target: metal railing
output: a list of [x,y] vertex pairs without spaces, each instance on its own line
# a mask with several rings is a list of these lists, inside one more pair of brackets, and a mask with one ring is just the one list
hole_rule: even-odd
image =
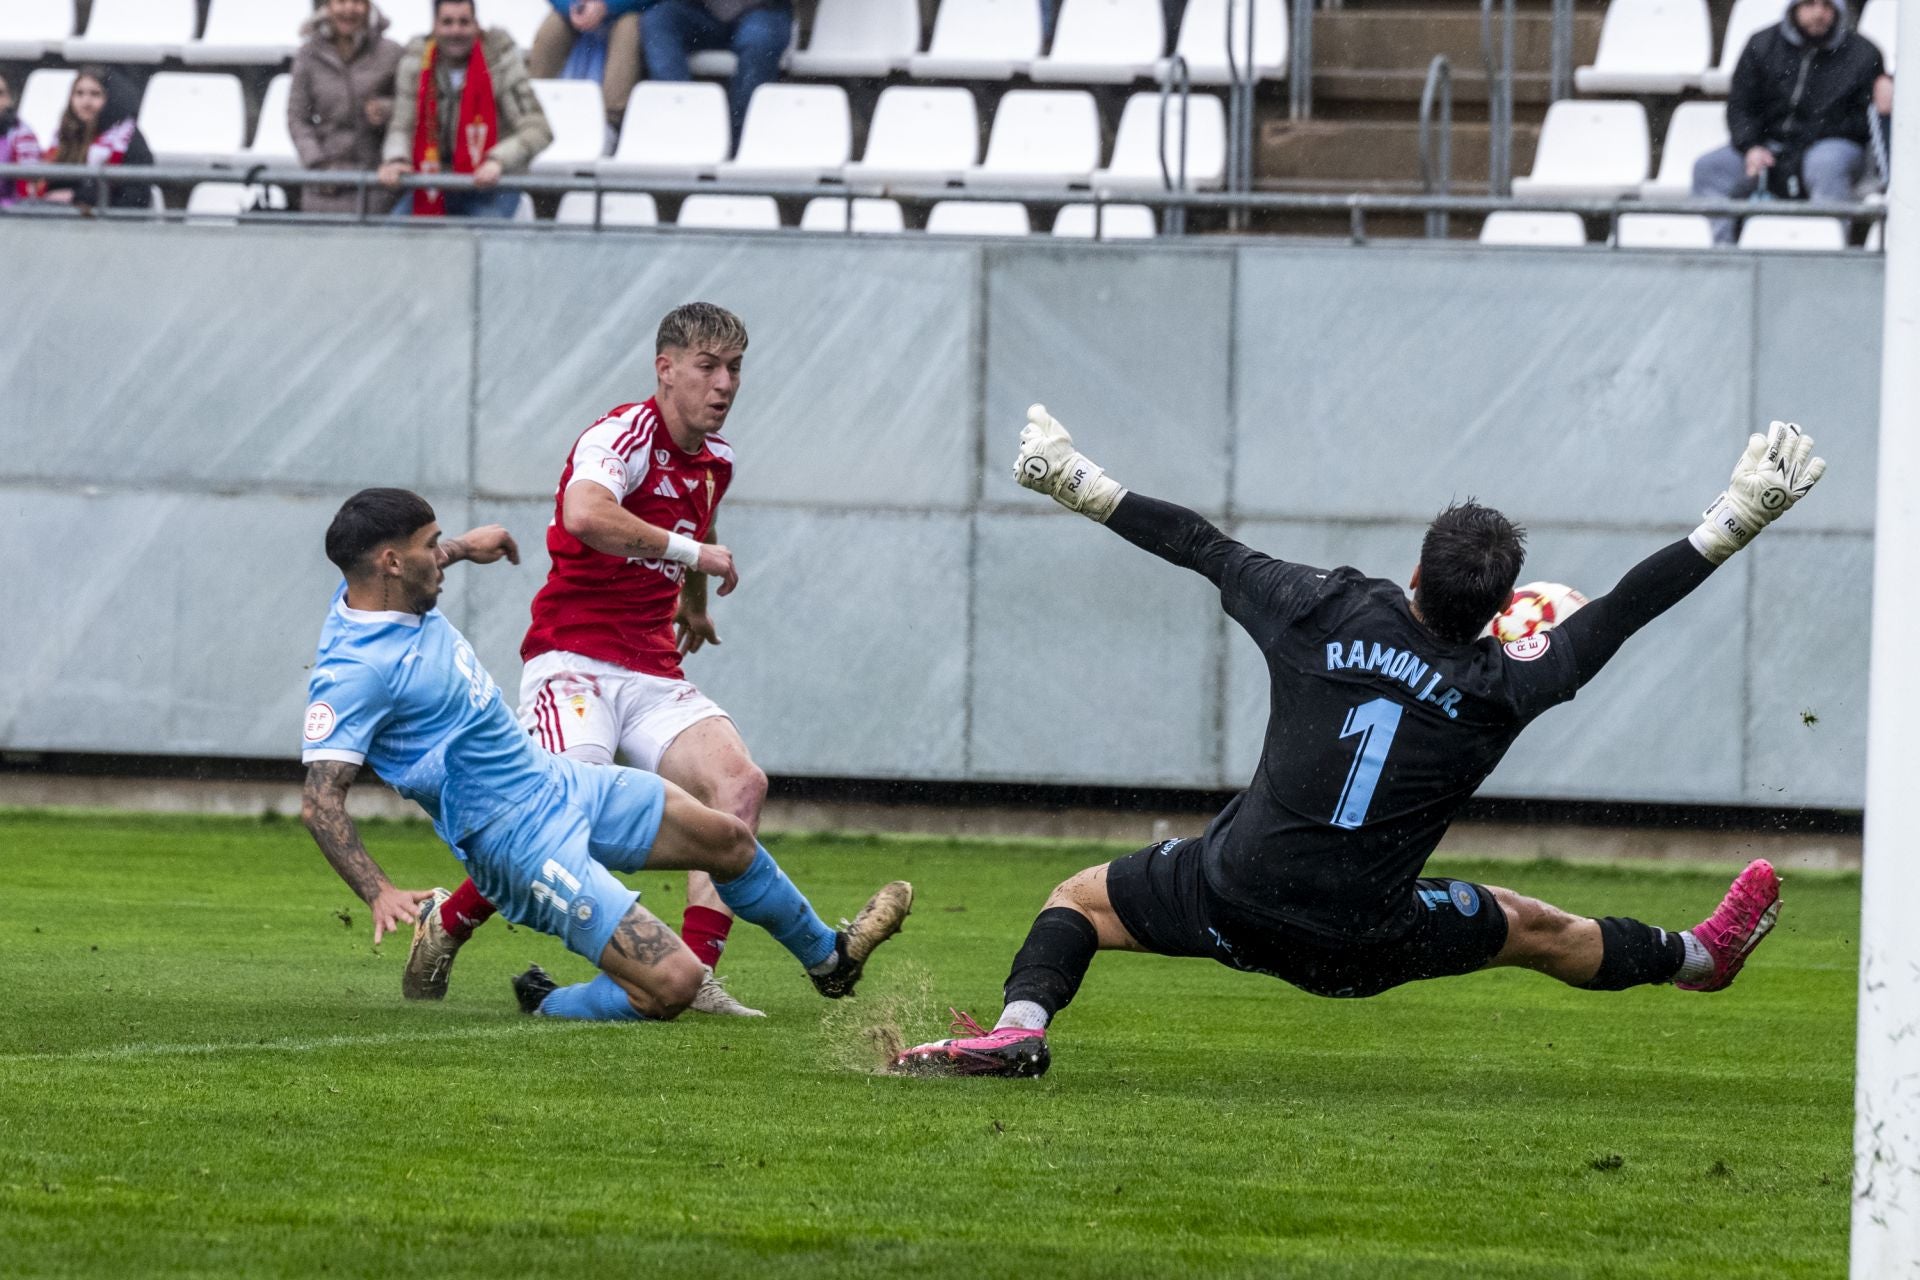
[[[1288,79],[1289,83],[1289,115],[1293,120],[1311,119],[1313,98],[1313,55],[1315,0],[1291,0],[1289,9],[1290,27]],[[1250,15],[1248,29],[1248,46],[1250,61],[1252,57],[1252,24]],[[1253,7],[1253,0],[1247,0],[1250,13]]]
[[[1452,188],[1452,84],[1450,63],[1445,55],[1435,55],[1429,65],[1420,103],[1419,130],[1420,163],[1423,191],[1426,195],[1450,196]],[[1426,213],[1425,228],[1428,238],[1445,238],[1448,233],[1448,214],[1436,211]],[[1436,104],[1439,112],[1437,144],[1434,138]]]
[[1573,94],[1574,0],[1552,0],[1550,40],[1550,101],[1558,101]]
[[1481,0],[1481,29],[1489,128],[1489,192],[1499,196],[1511,195],[1511,174],[1514,49],[1516,13],[1515,0],[1500,0],[1502,7],[1500,54],[1496,61],[1493,16],[1495,0]]
[[[1161,75],[1158,127],[1158,158],[1165,190],[1185,193],[1188,188],[1188,156],[1191,120],[1189,109],[1191,90],[1190,68],[1184,56],[1176,53],[1164,64]],[[1167,158],[1168,130],[1168,107],[1177,88],[1180,110],[1180,131],[1177,170],[1170,169]],[[1185,231],[1185,206],[1167,209],[1164,230],[1166,235],[1183,235]]]

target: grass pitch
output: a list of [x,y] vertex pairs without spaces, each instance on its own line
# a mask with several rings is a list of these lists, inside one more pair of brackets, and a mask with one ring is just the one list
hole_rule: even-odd
[[[1415,985],[1366,1002],[1332,1002],[1200,961],[1104,955],[1055,1031],[1055,1069],[1041,1081],[924,1081],[874,1074],[877,1041],[943,1035],[949,1002],[990,1018],[1010,958],[1049,887],[1111,847],[813,838],[778,840],[775,853],[826,915],[848,914],[884,879],[910,877],[920,896],[906,932],[877,955],[857,1001],[827,1006],[768,937],[742,925],[723,968],[737,992],[772,1018],[607,1026],[543,1023],[516,1013],[506,978],[532,960],[570,981],[589,971],[549,938],[491,923],[461,957],[444,1006],[405,1006],[397,993],[406,940],[371,949],[367,917],[295,823],[138,817],[0,816],[0,1274],[37,1275],[862,1276],[1766,1276],[1843,1274],[1848,1220],[1857,878],[1791,875],[1781,925],[1730,993],[1585,993],[1510,971]],[[1581,911],[1687,925],[1719,899],[1724,874],[1450,862],[1445,871],[1511,885]],[[452,883],[458,870],[425,826],[372,824],[367,843],[399,884]],[[677,925],[681,878],[641,874],[646,902]]]

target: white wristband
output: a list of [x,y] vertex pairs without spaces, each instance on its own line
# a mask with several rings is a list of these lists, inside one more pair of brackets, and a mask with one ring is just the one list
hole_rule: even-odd
[[663,558],[697,569],[701,546],[699,542],[676,532],[668,531]]

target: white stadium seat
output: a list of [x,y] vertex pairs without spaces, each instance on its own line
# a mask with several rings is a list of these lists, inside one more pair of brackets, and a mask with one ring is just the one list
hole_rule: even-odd
[[1513,180],[1514,195],[1609,198],[1635,191],[1648,176],[1650,145],[1645,108],[1638,102],[1565,99],[1551,104],[1540,132],[1532,175]]
[[182,50],[183,60],[190,64],[276,64],[291,56],[299,46],[301,26],[314,12],[307,0],[211,0],[204,34]]
[[917,78],[1005,80],[1025,70],[1040,53],[1042,35],[1038,0],[942,0],[927,51],[909,58],[908,69]]
[[1146,206],[1134,204],[1108,204],[1100,207],[1097,216],[1093,204],[1074,204],[1061,207],[1051,230],[1054,237],[1091,239],[1097,235],[1102,240],[1152,238],[1158,234],[1153,211]]
[[[1109,165],[1093,172],[1089,181],[1095,189],[1127,191],[1165,190],[1168,176],[1177,181],[1180,173],[1182,113],[1178,96],[1168,101],[1166,116],[1165,175],[1159,157],[1161,102],[1159,93],[1145,92],[1130,96],[1123,109]],[[1186,176],[1189,189],[1218,189],[1223,183],[1226,138],[1224,106],[1218,97],[1196,93],[1190,97],[1191,129],[1186,140]]]
[[[600,196],[600,220],[602,226],[654,226],[658,224],[657,206],[653,196],[645,193],[617,192],[602,192]],[[569,191],[562,196],[554,220],[558,224],[592,225],[595,217],[595,193],[588,191]]]
[[44,150],[51,151],[56,143],[59,125],[64,113],[77,72],[71,69],[42,67],[31,71],[20,89],[17,109],[19,117],[35,134]]
[[613,155],[595,165],[597,173],[613,175],[687,180],[710,175],[718,164],[726,160],[731,149],[731,127],[725,91],[717,84],[702,82],[643,82],[635,86]]
[[1562,212],[1539,212],[1497,211],[1486,216],[1479,239],[1482,244],[1528,246],[1581,246],[1587,244],[1584,224],[1577,214]]
[[903,183],[942,183],[958,180],[978,159],[980,128],[973,92],[963,87],[896,86],[882,90],[871,116],[864,155],[860,161],[846,165],[842,172],[846,182]]
[[202,182],[193,186],[187,202],[186,212],[190,221],[235,221],[242,214],[259,209],[286,211],[288,203],[285,191],[279,186],[222,182]]
[[1584,93],[1670,94],[1699,83],[1712,61],[1711,28],[1705,0],[1609,0],[1594,64],[1576,69],[1575,88]]
[[1864,247],[1867,252],[1883,252],[1885,241],[1885,221],[1878,221],[1873,224],[1869,231],[1865,241]]
[[604,99],[599,85],[590,80],[531,80],[532,87],[553,132],[554,141],[534,158],[530,167],[533,172],[571,174],[591,172],[603,156],[607,130]]
[[904,219],[900,203],[891,199],[869,198],[848,198],[826,196],[810,199],[803,211],[799,226],[803,231],[878,234],[900,233],[904,228]]
[[1683,199],[1691,194],[1693,165],[1700,156],[1727,145],[1729,141],[1725,102],[1717,101],[1686,101],[1677,107],[1669,124],[1662,150],[1659,171],[1655,178],[1641,185],[1640,196],[1646,199]]
[[1032,64],[1029,75],[1035,82],[1100,83],[1124,83],[1153,73],[1166,48],[1162,0],[1063,0],[1049,53]]
[[1843,250],[1846,246],[1846,231],[1842,220],[1822,217],[1798,217],[1786,215],[1758,215],[1746,219],[1738,240],[1741,249],[1765,251],[1826,251]]
[[480,0],[477,12],[483,25],[490,28],[503,27],[510,33],[524,58],[531,48],[534,37],[545,17],[556,12],[552,4],[545,0]]
[[[1231,9],[1233,61],[1244,68],[1247,63],[1245,32],[1248,0],[1188,0],[1174,51],[1186,59],[1193,84],[1223,85],[1229,83],[1228,36],[1229,5]],[[1281,0],[1251,0],[1254,6],[1253,70],[1263,79],[1283,79],[1287,71],[1290,43],[1288,6]]]
[[777,204],[772,196],[734,196],[699,194],[685,198],[676,225],[689,228],[748,230],[776,230],[781,226]]
[[222,73],[158,72],[150,78],[139,110],[138,123],[158,164],[238,163],[243,159],[245,144],[245,100],[239,76]]
[[1638,214],[1621,214],[1614,243],[1623,248],[1709,249],[1713,246],[1711,221],[1702,215]]
[[1728,22],[1718,62],[1701,77],[1701,88],[1711,95],[1725,95],[1729,90],[1732,73],[1747,43],[1755,33],[1781,21],[1785,6],[1778,0],[1735,0]]
[[376,0],[390,24],[385,36],[404,48],[412,39],[429,34],[433,24],[433,0]]
[[925,230],[931,235],[1024,236],[1030,232],[1029,217],[1025,205],[1015,202],[980,202],[940,201],[930,210]]
[[735,159],[717,165],[716,176],[723,182],[813,182],[840,171],[851,157],[852,136],[851,113],[846,90],[837,85],[769,83],[757,87],[749,103]]
[[197,0],[93,0],[86,32],[63,42],[62,54],[69,63],[107,62],[158,63],[170,56],[177,56],[194,39],[198,21]]
[[49,51],[58,51],[73,32],[76,14],[74,0],[6,0],[4,22],[0,22],[0,59],[36,60]]
[[297,154],[291,138],[288,110],[292,77],[290,73],[280,73],[271,79],[264,94],[254,135],[245,152],[245,162],[251,164],[282,164],[297,165]]
[[963,179],[968,185],[1063,186],[1086,183],[1100,160],[1100,126],[1094,97],[1085,90],[1013,90],[1004,95],[996,112],[984,161],[968,170]]
[[[719,79],[731,79],[737,68],[737,56],[729,50],[709,49],[692,53],[688,60],[690,72],[695,76]],[[788,49],[782,59],[782,69],[786,67],[786,59],[790,57],[798,37],[799,25],[796,21],[793,26]]]
[[881,78],[905,67],[918,48],[922,28],[918,0],[819,0],[807,50],[789,54],[789,71],[796,76]]
[[1856,29],[1859,34],[1873,41],[1881,50],[1885,70],[1891,75],[1895,70],[1895,52],[1898,12],[1897,0],[1867,0],[1865,7],[1860,12]]

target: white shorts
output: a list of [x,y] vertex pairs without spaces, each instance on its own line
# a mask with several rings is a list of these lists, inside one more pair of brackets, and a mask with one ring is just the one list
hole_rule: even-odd
[[[584,759],[603,751],[602,763],[611,763],[617,751],[623,753],[631,766],[657,774],[662,757],[677,736],[696,722],[728,714],[689,682],[652,676],[573,653],[550,651],[535,657],[523,667],[518,717],[522,725],[548,751]],[[575,751],[583,746],[599,750],[584,757]]]

